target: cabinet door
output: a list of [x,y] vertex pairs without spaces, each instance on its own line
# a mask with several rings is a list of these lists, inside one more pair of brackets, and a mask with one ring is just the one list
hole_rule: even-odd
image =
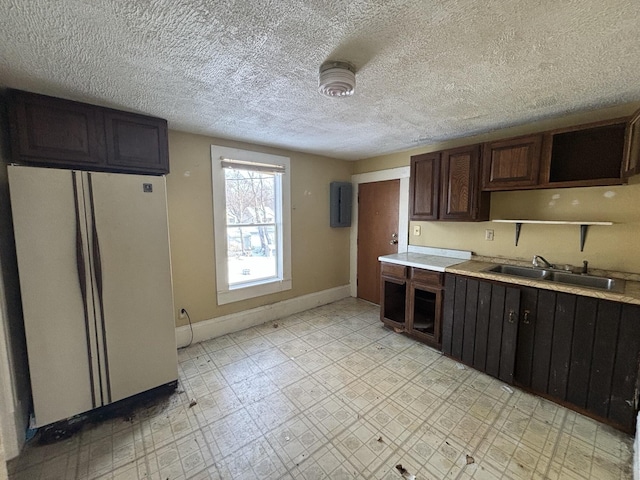
[[107,165],[119,171],[164,174],[169,173],[168,153],[167,124],[165,120],[122,112],[107,110],[104,115],[107,151]]
[[531,386],[532,365],[534,353],[535,328],[536,324],[537,314],[538,290],[534,288],[521,288],[521,307],[518,330],[518,337],[516,355],[516,361],[514,379],[517,384],[527,387]]
[[439,205],[440,171],[440,153],[430,153],[411,157],[410,178],[410,219],[418,221],[435,220],[438,218]]
[[629,431],[633,431],[638,410],[638,375],[640,356],[640,307],[634,305],[626,304],[622,307],[616,357],[611,388],[611,395],[608,418],[614,422],[624,427]]
[[640,110],[638,110],[633,115],[627,126],[625,145],[625,157],[624,161],[625,169],[625,177],[627,177],[640,173]]
[[518,314],[520,307],[520,290],[515,287],[510,287],[447,274],[445,286],[445,296],[443,322],[443,338],[442,345],[444,353],[506,382],[513,383],[518,325]]
[[98,108],[90,105],[19,91],[11,91],[9,105],[11,124],[13,159],[18,163],[46,164],[63,167],[86,166],[97,166],[104,160],[105,152],[102,117]]
[[485,144],[483,150],[482,190],[510,190],[535,186],[538,182],[541,149],[542,135],[530,135],[532,136],[514,138]]
[[443,220],[473,221],[480,220],[489,220],[489,194],[479,192],[479,169],[480,149],[479,145],[474,145],[442,152],[441,169],[441,190],[439,218]]

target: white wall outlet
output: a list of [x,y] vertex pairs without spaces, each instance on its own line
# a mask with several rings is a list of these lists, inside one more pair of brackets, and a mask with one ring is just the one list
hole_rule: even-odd
[[485,232],[485,240],[489,241],[493,241],[494,239],[494,230],[492,229],[486,229]]
[[183,307],[179,312],[179,318],[182,319],[186,318],[186,311]]
[[413,235],[416,236],[420,236],[421,234],[421,226],[419,225],[414,225],[413,228]]

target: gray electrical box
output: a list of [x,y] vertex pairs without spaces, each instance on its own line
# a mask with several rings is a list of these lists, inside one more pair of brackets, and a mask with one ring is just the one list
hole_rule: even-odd
[[351,227],[352,196],[352,184],[347,182],[330,182],[330,227]]

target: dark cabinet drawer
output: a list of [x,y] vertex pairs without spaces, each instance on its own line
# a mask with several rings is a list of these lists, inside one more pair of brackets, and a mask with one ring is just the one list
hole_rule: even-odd
[[405,279],[406,277],[407,267],[401,265],[386,263],[382,262],[381,265],[381,274],[384,276],[391,277],[399,279]]

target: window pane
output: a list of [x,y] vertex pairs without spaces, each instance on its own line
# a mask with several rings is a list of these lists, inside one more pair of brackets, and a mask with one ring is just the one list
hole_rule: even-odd
[[227,210],[227,224],[258,224],[275,223],[275,198],[276,174],[239,169],[225,169],[225,190]]
[[228,250],[227,254],[228,266],[229,285],[236,285],[276,277],[277,273],[277,267],[276,228],[274,224],[262,226],[227,226],[227,240]]

